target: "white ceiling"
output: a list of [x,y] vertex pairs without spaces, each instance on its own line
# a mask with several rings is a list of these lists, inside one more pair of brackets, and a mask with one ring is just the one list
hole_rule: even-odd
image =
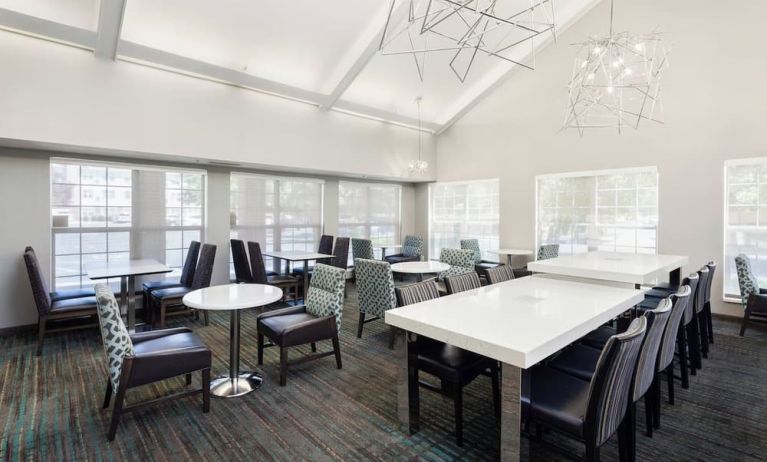
[[[461,83],[447,66],[452,53],[432,53],[427,56],[423,83],[419,78],[412,55],[381,55],[377,51],[389,9],[389,1],[379,0],[156,0],[101,0],[107,7],[99,14],[99,0],[0,0],[0,27],[19,30],[96,50],[96,55],[140,61],[309,102],[323,109],[335,109],[411,126],[416,124],[417,113],[416,96],[422,96],[422,115],[425,130],[442,131],[515,70],[515,66],[501,59],[479,54],[465,82]],[[560,0],[555,5],[558,30],[566,27],[601,0]],[[535,41],[537,47],[546,46],[550,33]],[[521,50],[521,58],[530,51],[528,47]]]

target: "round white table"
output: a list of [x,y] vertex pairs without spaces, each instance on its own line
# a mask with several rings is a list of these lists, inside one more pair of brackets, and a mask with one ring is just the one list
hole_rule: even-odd
[[187,307],[203,310],[231,312],[230,329],[230,355],[229,374],[216,377],[211,383],[211,393],[215,396],[226,398],[242,396],[260,387],[262,380],[254,371],[240,371],[239,364],[240,340],[240,310],[267,305],[281,299],[283,295],[282,290],[274,286],[261,284],[229,284],[196,290],[189,293],[183,297],[183,302]]
[[450,268],[449,264],[436,261],[423,261],[419,262],[404,262],[391,265],[392,272],[407,274],[416,274],[418,282],[422,282],[424,274],[428,274],[439,273]]

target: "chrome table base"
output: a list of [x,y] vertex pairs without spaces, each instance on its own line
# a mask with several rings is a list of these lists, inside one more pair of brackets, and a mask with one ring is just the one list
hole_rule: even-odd
[[211,394],[218,397],[225,398],[229,398],[242,396],[260,388],[263,379],[254,372],[241,372],[234,380],[229,376],[221,376],[216,378],[211,381]]

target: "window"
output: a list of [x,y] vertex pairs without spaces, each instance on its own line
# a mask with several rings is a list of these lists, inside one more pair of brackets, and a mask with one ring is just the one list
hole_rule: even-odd
[[[322,231],[323,197],[324,181],[307,178],[290,178],[238,173],[231,173],[231,206],[230,217],[232,238],[259,242],[263,251],[284,250],[316,251]],[[267,258],[267,266],[273,263]]]
[[[374,246],[386,244],[396,244],[400,242],[401,211],[401,187],[398,185],[367,183],[339,182],[339,235],[372,240]],[[349,258],[349,264],[353,264],[351,252]]]
[[429,226],[430,258],[438,259],[442,248],[459,248],[461,239],[477,238],[483,253],[499,248],[499,183],[497,179],[465,182],[435,183],[430,185],[430,213]]
[[92,262],[127,260],[131,258],[150,258],[162,261],[174,270],[167,277],[179,277],[187,249],[191,240],[201,240],[204,220],[204,171],[164,171],[157,168],[54,159],[51,164],[51,202],[54,287],[58,289],[88,286],[94,284],[87,276],[87,265]]
[[[724,251],[725,255],[724,298],[740,301],[740,292],[734,262],[734,257],[741,253],[745,254],[750,258],[755,275],[767,275],[767,158],[759,158],[729,161],[725,162],[725,208]],[[767,283],[766,279],[760,278],[760,283]]]
[[658,206],[658,177],[656,168],[643,168],[537,176],[537,203],[536,234],[537,244],[560,244],[560,255],[600,250],[604,251],[638,253],[655,253],[657,248]]

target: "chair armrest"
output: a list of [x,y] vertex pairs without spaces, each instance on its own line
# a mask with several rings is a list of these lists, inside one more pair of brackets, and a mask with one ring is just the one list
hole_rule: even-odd
[[763,288],[760,288],[759,290],[759,294],[767,294],[767,289]]
[[135,333],[129,335],[132,342],[135,344],[164,337],[171,335],[182,333],[189,333],[193,331],[189,328],[183,327],[178,328],[174,328],[157,330]]
[[299,306],[295,306],[283,308],[262,313],[257,316],[257,321],[271,317],[276,316],[281,316],[285,315],[305,313],[306,309],[305,305],[301,305]]
[[481,263],[486,263],[498,265],[501,265],[501,263],[499,262],[487,260],[485,260],[484,259],[479,262]]

